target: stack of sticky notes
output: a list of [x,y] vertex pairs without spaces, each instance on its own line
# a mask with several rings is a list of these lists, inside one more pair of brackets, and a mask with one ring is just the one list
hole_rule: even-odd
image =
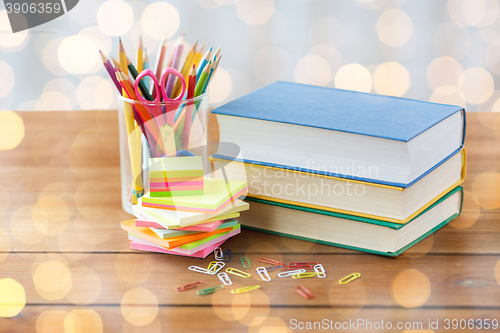
[[151,158],[149,161],[150,197],[170,197],[174,194],[177,196],[203,195],[204,183],[203,179],[204,175],[202,160],[201,156],[186,156],[188,157],[168,158]]
[[[128,234],[132,249],[162,253],[204,258],[215,249],[231,237],[240,233],[240,225],[236,219],[241,211],[248,210],[249,205],[238,198],[246,195],[247,185],[245,181],[240,181],[201,177],[194,178],[195,174],[190,166],[194,167],[194,163],[187,160],[185,164],[171,162],[168,172],[175,171],[163,178],[170,181],[170,175],[175,178],[187,170],[189,171],[180,182],[189,181],[202,182],[202,194],[186,194],[184,190],[177,191],[176,186],[169,186],[170,192],[169,196],[155,196],[152,191],[144,195],[133,208],[136,219],[122,222],[121,226]],[[151,184],[157,181],[155,171],[150,171],[150,180]],[[151,166],[156,162],[160,165],[153,168],[156,170],[162,168],[161,161],[152,161]],[[186,170],[175,169],[183,164]]]

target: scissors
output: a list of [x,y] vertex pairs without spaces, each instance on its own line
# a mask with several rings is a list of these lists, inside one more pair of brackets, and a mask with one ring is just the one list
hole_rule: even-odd
[[[176,147],[174,133],[173,129],[175,113],[174,110],[176,110],[186,91],[186,83],[182,74],[174,68],[168,67],[162,71],[159,84],[155,74],[150,69],[143,70],[137,77],[134,84],[134,90],[139,100],[143,102],[155,103],[155,105],[145,105],[153,115],[157,122],[161,132],[166,156],[175,156],[176,152]],[[139,87],[140,80],[146,76],[150,77],[153,85],[156,91],[156,95],[154,101],[148,101],[140,94]],[[169,74],[175,75],[180,81],[182,85],[181,93],[174,99],[169,98],[166,92],[166,87],[167,79]],[[158,105],[161,101],[170,103],[165,105]],[[171,105],[170,102],[178,102]],[[164,113],[166,117],[162,117]]]

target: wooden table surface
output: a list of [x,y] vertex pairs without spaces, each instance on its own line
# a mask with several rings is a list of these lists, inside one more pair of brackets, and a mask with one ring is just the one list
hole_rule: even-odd
[[[392,323],[394,333],[404,329],[394,329],[398,322],[421,323],[424,330],[437,320],[440,327],[434,332],[443,331],[446,319],[500,319],[500,125],[500,113],[468,113],[466,145],[468,156],[468,170],[465,184],[465,205],[461,216],[399,257],[387,258],[245,230],[222,246],[232,251],[232,262],[226,266],[241,268],[239,257],[248,256],[256,268],[259,256],[283,261],[313,261],[322,263],[327,271],[327,279],[306,279],[299,281],[317,296],[308,301],[296,293],[297,280],[275,278],[270,282],[262,282],[255,273],[250,280],[231,276],[234,286],[261,285],[261,289],[234,297],[228,288],[207,296],[197,296],[195,291],[175,292],[176,287],[199,280],[205,281],[204,287],[220,284],[218,278],[188,271],[190,265],[206,266],[213,258],[197,259],[129,250],[127,235],[120,227],[120,221],[132,218],[121,208],[117,113],[110,111],[90,112],[19,112],[24,124],[24,138],[15,149],[0,151],[0,279],[11,278],[21,284],[26,294],[26,307],[14,318],[0,318],[0,332],[293,332],[303,331],[294,324],[326,320],[330,324],[360,321]],[[336,281],[352,272],[362,273],[361,278],[347,285],[339,285]],[[343,331],[376,332],[362,325],[357,331],[351,326]]]

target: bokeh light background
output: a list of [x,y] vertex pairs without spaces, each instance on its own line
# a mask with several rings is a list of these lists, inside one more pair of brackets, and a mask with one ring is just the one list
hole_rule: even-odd
[[[500,62],[500,0],[422,0],[418,1],[388,0],[333,1],[329,0],[180,0],[160,2],[81,0],[67,15],[28,31],[12,34],[4,6],[0,4],[0,110],[24,111],[117,109],[116,93],[97,51],[116,57],[118,35],[121,39],[133,59],[138,40],[141,33],[152,64],[156,58],[157,47],[164,34],[169,33],[169,52],[177,35],[183,31],[190,46],[197,40],[222,49],[223,60],[210,89],[210,101],[215,107],[279,79],[459,105],[470,111],[500,111]],[[78,182],[66,174],[56,181],[52,178],[37,180],[44,187],[30,205],[14,208],[13,193],[0,184],[0,260],[5,268],[18,260],[29,269],[15,279],[0,275],[0,318],[17,316],[32,297],[42,297],[43,302],[66,302],[79,308],[50,308],[36,316],[36,332],[102,332],[106,323],[101,306],[90,307],[103,302],[111,285],[123,292],[118,297],[124,332],[144,331],[160,332],[161,302],[147,283],[167,269],[161,256],[117,255],[104,264],[97,260],[83,261],[112,240],[125,238],[118,226],[119,212],[106,209],[108,203],[88,202],[89,194],[115,187],[118,194],[119,182],[96,183],[92,178],[94,167],[100,167],[98,156],[111,153],[97,140],[110,141],[109,133],[98,127],[84,129],[62,143],[58,134],[48,130],[39,134],[28,152],[42,171],[65,161]],[[223,293],[215,293],[211,300],[216,318],[249,326],[249,332],[264,325],[285,327],[283,320],[270,314],[270,306],[279,288],[266,293],[259,291],[235,297],[229,308]],[[416,308],[424,305],[432,294],[431,281],[424,265],[409,264],[394,269],[386,285],[394,303],[404,308]],[[465,193],[463,218],[449,223],[453,229],[469,229],[479,219],[480,211],[500,208],[500,196],[489,195],[500,185],[500,172],[491,169],[477,175]],[[341,315],[353,315],[363,309],[370,297],[367,285],[360,279],[342,289],[332,282],[327,294],[333,309]],[[23,119],[14,112],[0,111],[0,152],[15,150],[25,137]],[[280,248],[297,255],[308,251],[315,244],[282,237],[280,247],[264,241],[249,246],[247,255],[255,259],[258,253],[274,253],[273,259],[284,260]],[[403,254],[401,260],[416,263],[432,249],[435,236],[431,236]],[[500,259],[489,260],[490,272],[500,285]],[[500,130],[500,120],[490,124],[480,119],[488,129]],[[349,300],[350,307],[338,307],[338,297]],[[335,269],[351,270],[349,262],[342,262]],[[107,223],[116,223],[116,229],[99,228]],[[140,267],[142,274],[130,274],[131,267]],[[18,248],[36,251],[35,256],[24,250],[14,253]],[[58,149],[43,149],[55,142]],[[100,147],[90,155],[88,147]]]
[[44,25],[16,34],[11,33],[5,9],[0,6],[0,109],[23,110],[54,110],[113,109],[117,107],[114,88],[101,63],[98,50],[117,57],[117,40],[120,35],[132,59],[141,33],[153,64],[160,39],[168,32],[170,51],[177,34],[186,32],[186,42],[191,45],[197,40],[223,49],[223,60],[211,87],[210,99],[213,106],[220,105],[276,80],[286,80],[459,105],[470,111],[500,111],[500,93],[494,89],[500,82],[500,9],[498,0],[450,0],[446,1],[362,0],[350,1],[304,0],[279,1],[267,0],[175,0],[162,2],[110,0],[83,0],[67,14]]

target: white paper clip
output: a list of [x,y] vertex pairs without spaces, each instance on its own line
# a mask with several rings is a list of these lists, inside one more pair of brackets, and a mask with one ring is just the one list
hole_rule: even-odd
[[294,270],[282,272],[278,274],[278,277],[286,277],[291,276],[297,274],[306,272],[306,270],[304,269],[296,269],[298,270]]
[[224,272],[222,272],[218,274],[218,276],[221,282],[225,285],[232,285],[232,283],[231,279],[230,279],[228,274]]
[[221,261],[223,260],[223,253],[221,248],[219,247],[217,247],[214,251],[214,255],[216,260]]
[[217,273],[213,273],[208,270],[208,269],[196,266],[191,266],[187,268],[193,271],[210,275],[214,275]]
[[225,263],[223,262],[217,262],[216,264],[212,265],[208,271],[211,275],[214,275],[218,273],[225,265]]
[[326,278],[326,273],[323,266],[320,264],[318,264],[314,266],[314,269],[317,274],[317,277],[320,278]]
[[265,267],[258,267],[256,270],[256,271],[262,279],[263,281],[267,281],[267,282],[271,281],[271,279]]

